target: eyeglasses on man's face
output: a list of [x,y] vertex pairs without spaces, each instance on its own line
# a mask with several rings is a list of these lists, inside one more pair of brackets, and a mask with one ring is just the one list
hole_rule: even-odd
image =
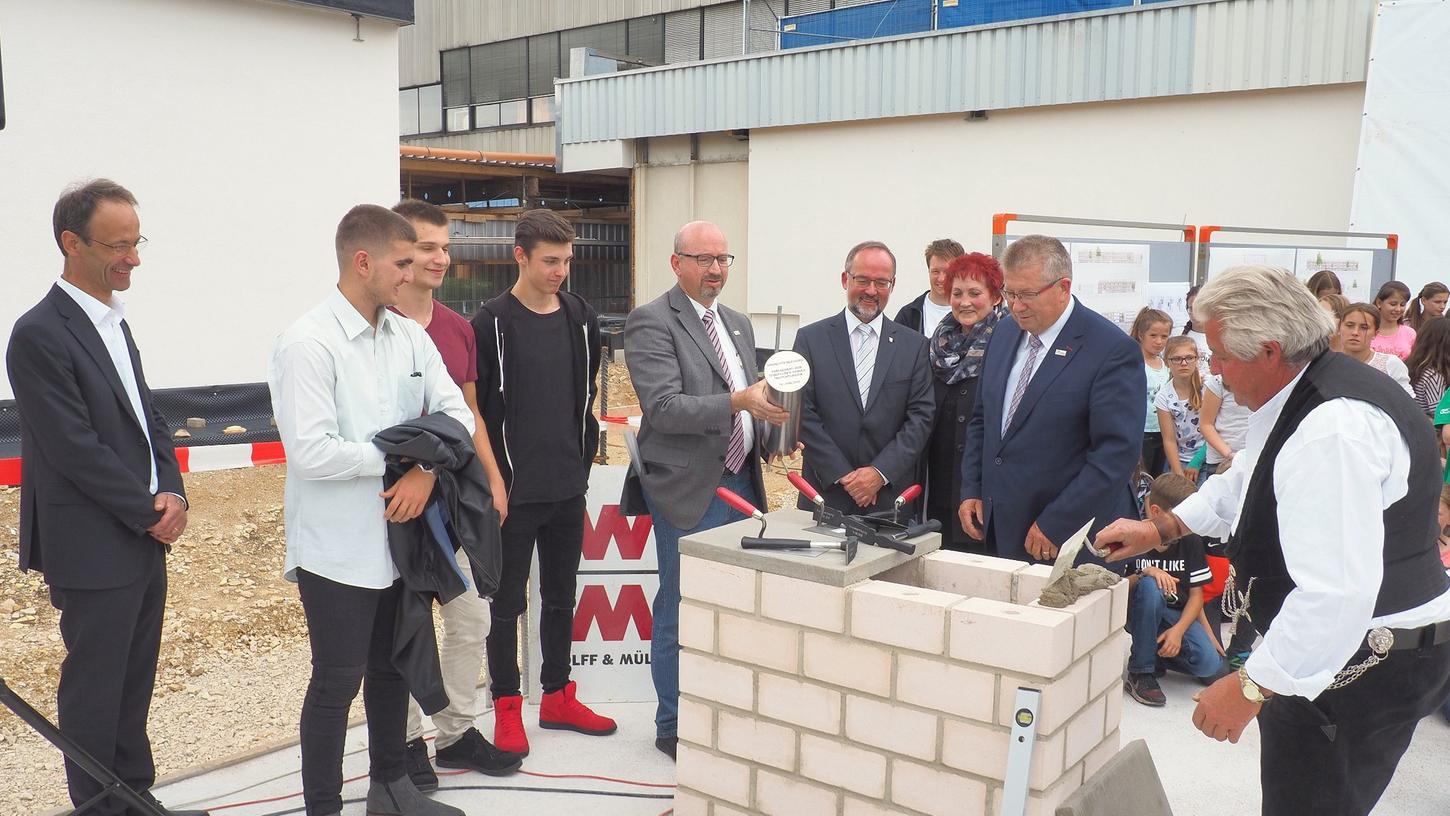
[[881,279],[862,276],[850,276],[849,279],[853,286],[862,289],[874,289],[882,291],[889,291],[894,285],[894,279]]
[[1030,303],[1037,299],[1041,295],[1053,287],[1062,280],[1061,278],[1048,283],[1038,289],[1025,292],[1014,292],[1006,289],[1002,290],[1002,295],[1005,300],[1009,302],[1013,302],[1020,301]]
[[134,243],[128,242],[121,242],[113,244],[94,239],[88,239],[86,243],[93,244],[97,244],[107,248],[119,255],[128,255],[134,251],[138,251],[146,244],[148,239],[141,235]]
[[730,254],[714,255],[706,253],[697,254],[675,253],[680,259],[692,259],[701,270],[707,270],[717,262],[722,269],[729,268],[733,263],[736,257]]

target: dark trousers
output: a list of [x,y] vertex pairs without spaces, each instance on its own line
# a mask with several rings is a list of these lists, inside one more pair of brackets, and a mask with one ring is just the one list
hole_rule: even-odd
[[1161,432],[1144,432],[1141,460],[1144,472],[1152,479],[1167,472],[1167,461]]
[[501,532],[503,553],[500,583],[492,603],[491,629],[486,641],[492,698],[521,695],[521,682],[518,662],[518,620],[527,607],[526,587],[536,543],[539,557],[541,671],[540,678],[544,693],[557,692],[569,683],[577,575],[582,549],[585,497],[581,495],[560,501],[511,505]]
[[403,588],[400,580],[387,589],[369,589],[342,584],[299,569],[296,574],[311,646],[312,670],[300,717],[301,771],[307,816],[334,814],[342,810],[342,764],[350,706],[362,685],[367,723],[371,780],[388,783],[405,776],[404,749],[409,688],[391,660],[397,605]]
[[[146,727],[159,653],[167,585],[164,561],[158,554],[141,578],[122,588],[84,590],[50,587],[51,604],[60,611],[59,628],[67,653],[61,667],[57,699],[58,729],[131,787],[144,793],[155,782],[155,769]],[[100,792],[102,786],[69,760],[65,764],[70,797],[78,805]],[[125,807],[110,799],[87,814],[122,814]]]
[[[1344,688],[1324,692],[1314,701],[1291,696],[1271,697],[1258,716],[1261,735],[1261,772],[1264,816],[1360,816],[1370,813],[1390,781],[1420,719],[1436,710],[1450,692],[1450,642],[1425,649],[1396,651]],[[1349,662],[1355,665],[1369,653],[1360,650]]]

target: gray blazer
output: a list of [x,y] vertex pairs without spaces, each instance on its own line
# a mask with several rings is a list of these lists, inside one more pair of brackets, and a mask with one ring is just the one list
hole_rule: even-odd
[[[856,380],[854,361],[843,312],[799,329],[793,348],[810,363],[811,375],[803,396],[800,438],[804,445],[803,477],[819,490],[829,506],[855,513],[889,509],[900,492],[920,479],[920,470],[935,411],[935,399],[929,367],[926,337],[884,317],[867,404],[863,409]],[[872,508],[860,508],[836,482],[853,470],[869,465],[876,467],[888,481]],[[804,510],[812,507],[802,495],[798,505]]]
[[[662,296],[633,310],[627,318],[624,335],[627,368],[640,402],[643,422],[638,436],[640,459],[635,468],[641,487],[672,526],[688,530],[700,522],[720,483],[731,429],[730,388],[713,347],[688,296],[676,285]],[[753,331],[747,316],[717,303],[716,307],[724,332],[720,338],[732,340],[742,361],[748,386],[757,380]],[[746,460],[758,497],[764,497],[759,456],[751,454]],[[755,423],[756,450],[764,432],[761,423]]]

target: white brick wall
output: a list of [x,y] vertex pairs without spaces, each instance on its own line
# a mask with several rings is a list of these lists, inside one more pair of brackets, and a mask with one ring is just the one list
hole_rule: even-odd
[[993,719],[992,702],[995,696],[996,676],[987,671],[911,654],[902,654],[897,657],[896,698],[909,703],[976,720],[989,721]]
[[842,696],[839,692],[814,684],[770,674],[761,674],[758,714],[778,720],[831,734],[839,734],[841,730],[841,718]]
[[1062,611],[1033,606],[1050,568],[975,555],[933,553],[845,589],[689,556],[682,557],[680,748],[676,813],[682,816],[728,816],[741,813],[870,815],[996,814],[1005,770],[1016,688],[1023,685],[1042,690],[1027,812],[1046,814],[1118,751],[1122,695],[1118,687],[1126,655],[1126,586],[1093,594]]
[[682,601],[679,612],[678,637],[681,646],[709,653],[715,651],[716,623],[715,612],[708,607],[687,601]]
[[892,655],[888,649],[860,640],[805,631],[803,647],[805,677],[886,698],[890,695],[892,676]]
[[1078,661],[1050,682],[1043,682],[1040,678],[1022,677],[1006,674],[1001,675],[1001,692],[998,696],[998,701],[995,722],[999,725],[1010,728],[1013,722],[1016,692],[1019,687],[1035,688],[1042,692],[1039,704],[1037,727],[1039,733],[1055,733],[1088,702],[1089,696],[1090,660],[1084,659]]
[[686,650],[681,652],[679,660],[680,689],[702,698],[746,710],[754,709],[754,676],[751,670],[743,666],[732,664],[697,653]]
[[800,769],[803,776],[879,800],[884,797],[887,760],[881,753],[867,750],[832,739],[828,739],[809,734],[802,734],[800,748]]
[[768,618],[837,633],[845,632],[846,589],[769,573],[761,573],[761,613]]
[[867,581],[849,587],[851,636],[900,647],[935,654],[943,653],[946,611],[962,600],[960,596],[933,590],[872,581]]
[[723,710],[718,715],[717,747],[720,751],[787,771],[795,771],[796,765],[797,732],[792,728],[758,719],[754,716],[742,715]]
[[682,740],[706,747],[714,747],[713,739],[715,731],[714,717],[716,712],[709,704],[683,694],[678,701],[677,736]]
[[920,560],[924,568],[923,587],[967,597],[980,597],[1005,602],[1012,602],[1013,575],[1025,565],[1019,562],[987,556],[946,551],[940,551]]
[[848,739],[924,760],[937,759],[937,751],[939,718],[930,713],[860,696],[850,695],[846,698],[845,734]]
[[1044,677],[1053,677],[1072,663],[1073,617],[1069,613],[1037,607],[1010,604],[978,598],[968,598],[957,605],[951,612],[950,656],[956,659]]
[[751,663],[795,675],[800,669],[800,632],[798,627],[774,623],[760,619],[721,612],[719,616],[718,644],[720,656],[746,663]]
[[932,816],[958,816],[963,813],[980,812],[976,809],[986,807],[989,788],[985,782],[922,764],[895,759],[891,762],[891,800],[895,803]]
[[840,797],[838,792],[822,786],[805,781],[798,777],[760,770],[757,777],[756,808],[760,813],[784,816],[801,816],[805,814],[826,814],[836,812]]
[[695,791],[745,807],[750,807],[751,789],[751,766],[744,762],[725,758],[695,747],[682,741],[677,747],[677,786]]
[[680,556],[680,580],[682,597],[706,603],[747,612],[754,612],[756,608],[756,580],[759,573],[751,569],[685,555]]

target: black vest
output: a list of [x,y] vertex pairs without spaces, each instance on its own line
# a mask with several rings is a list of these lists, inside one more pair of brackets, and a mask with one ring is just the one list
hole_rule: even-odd
[[1383,577],[1373,614],[1377,617],[1414,608],[1439,596],[1447,589],[1447,576],[1438,554],[1438,499],[1442,484],[1436,436],[1424,413],[1402,388],[1387,376],[1342,354],[1327,352],[1315,359],[1292,391],[1259,456],[1234,533],[1228,545],[1237,590],[1243,592],[1253,580],[1248,613],[1257,631],[1265,633],[1295,584],[1288,573],[1282,553],[1273,483],[1275,460],[1286,441],[1313,409],[1334,398],[1351,398],[1369,403],[1388,414],[1408,444],[1411,455],[1407,494],[1384,511]]

